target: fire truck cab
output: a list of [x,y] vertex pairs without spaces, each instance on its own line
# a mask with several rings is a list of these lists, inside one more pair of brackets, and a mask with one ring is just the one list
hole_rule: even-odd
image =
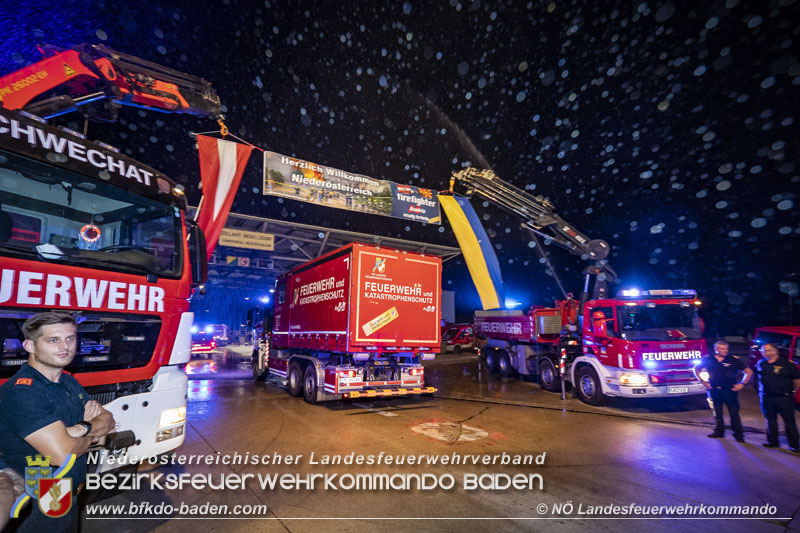
[[562,389],[562,382],[573,387],[582,401],[594,405],[604,404],[611,397],[656,397],[679,396],[705,393],[704,386],[694,377],[693,368],[707,352],[697,312],[700,303],[694,290],[654,290],[650,291],[623,291],[615,298],[589,300],[580,314],[575,300],[560,301],[554,308],[534,308],[527,315],[520,311],[476,311],[475,323],[478,336],[488,340],[481,354],[490,370],[505,375],[538,375],[543,389],[554,392]]

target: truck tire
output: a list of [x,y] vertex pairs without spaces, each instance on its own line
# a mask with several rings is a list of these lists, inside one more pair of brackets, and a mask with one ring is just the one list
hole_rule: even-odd
[[560,378],[553,362],[547,358],[543,358],[539,364],[539,377],[540,383],[543,389],[550,392],[559,392],[561,389],[561,378]]
[[507,378],[514,376],[515,370],[512,365],[509,355],[506,350],[500,350],[498,353],[498,360],[497,365],[499,374],[503,377]]
[[609,397],[603,394],[599,378],[594,369],[588,366],[584,366],[578,370],[576,378],[578,394],[581,400],[585,403],[596,406],[604,405],[608,402]]
[[490,373],[498,373],[498,355],[497,350],[489,348],[491,349],[486,350],[484,358],[487,368]]
[[303,382],[303,393],[305,401],[310,404],[317,404],[317,376],[316,369],[312,363],[307,366],[305,370]]
[[455,354],[460,354],[462,350],[462,347],[459,345],[455,345],[453,348],[454,355]]
[[267,368],[259,369],[259,363],[261,359],[260,352],[254,351],[252,355],[251,362],[253,379],[257,382],[265,379],[267,372]]
[[303,372],[299,362],[294,361],[289,364],[287,375],[287,385],[289,394],[294,397],[300,397],[303,393]]

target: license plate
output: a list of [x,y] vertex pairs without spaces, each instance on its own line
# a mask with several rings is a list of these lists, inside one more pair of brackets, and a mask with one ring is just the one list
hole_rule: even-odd
[[668,394],[675,394],[686,393],[689,391],[688,387],[668,387]]

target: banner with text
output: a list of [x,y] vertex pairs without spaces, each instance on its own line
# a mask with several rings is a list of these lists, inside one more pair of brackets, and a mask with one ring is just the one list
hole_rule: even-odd
[[250,231],[223,228],[219,240],[218,245],[268,251],[274,251],[274,234],[270,234]]
[[441,224],[441,219],[438,195],[436,191],[396,183],[386,180],[379,180],[271,152],[264,152],[264,180],[263,195],[272,195],[329,207],[435,224]]

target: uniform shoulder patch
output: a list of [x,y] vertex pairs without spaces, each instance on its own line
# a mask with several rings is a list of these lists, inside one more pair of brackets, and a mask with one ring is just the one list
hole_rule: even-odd
[[15,383],[15,386],[23,385],[28,386],[32,385],[32,378],[18,378]]

